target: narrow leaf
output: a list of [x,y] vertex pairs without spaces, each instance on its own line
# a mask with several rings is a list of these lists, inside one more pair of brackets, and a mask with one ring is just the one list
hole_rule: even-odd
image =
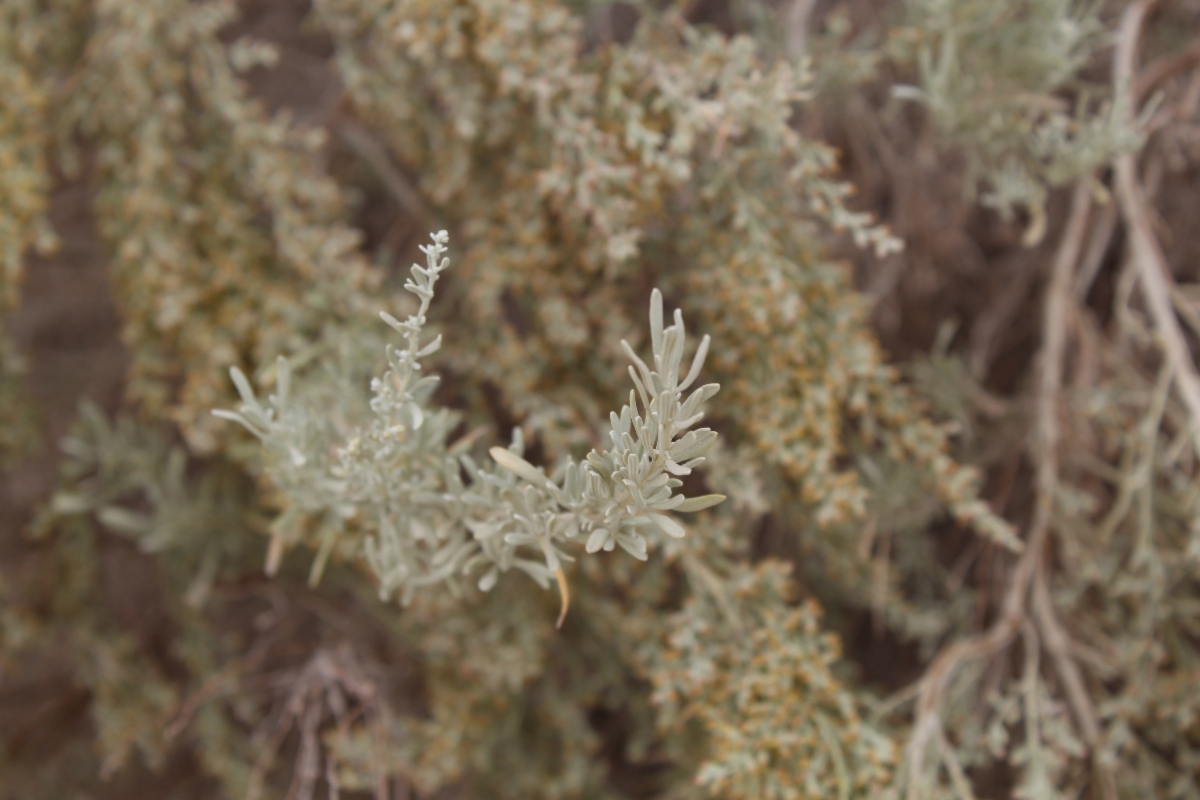
[[694,512],[715,506],[727,499],[725,495],[715,494],[700,496],[686,499],[683,503],[675,507],[674,511],[685,512]]
[[657,354],[661,353],[663,332],[663,299],[660,291],[656,288],[652,290],[650,308],[650,324],[653,352]]
[[499,447],[492,447],[488,452],[499,465],[527,481],[537,486],[542,487],[546,486],[549,482],[545,475],[530,463],[506,449]]
[[682,525],[667,515],[654,512],[649,512],[647,515],[660,529],[668,535],[674,538],[683,538],[686,532]]

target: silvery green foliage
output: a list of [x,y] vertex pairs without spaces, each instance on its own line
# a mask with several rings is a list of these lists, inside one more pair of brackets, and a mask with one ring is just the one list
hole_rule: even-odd
[[569,459],[549,475],[523,458],[523,440],[517,429],[508,448],[491,448],[492,463],[481,464],[465,452],[466,444],[446,446],[458,415],[427,406],[438,377],[421,375],[421,360],[439,350],[441,337],[422,345],[421,336],[437,279],[446,266],[447,233],[433,234],[425,268],[415,265],[406,288],[420,300],[419,311],[402,322],[385,313],[380,316],[406,340],[403,349],[387,347],[388,371],[371,382],[373,421],[336,443],[327,441],[326,410],[306,407],[290,398],[291,375],[286,360],[277,362],[277,391],[261,404],[243,373],[235,369],[231,373],[243,401],[237,412],[215,411],[217,415],[240,423],[262,440],[268,474],[287,499],[278,536],[303,518],[319,517],[322,531],[321,563],[337,537],[365,530],[364,553],[385,598],[398,591],[406,601],[417,588],[478,573],[478,588],[488,591],[502,573],[516,568],[547,588],[578,541],[588,553],[620,547],[641,561],[660,536],[684,537],[684,527],[667,513],[698,511],[721,502],[721,494],[687,498],[675,491],[715,444],[718,434],[706,428],[692,429],[703,418],[702,405],[719,390],[715,383],[689,390],[696,382],[710,345],[704,336],[686,373],[682,372],[686,329],[677,309],[671,326],[664,328],[662,295],[654,289],[650,311],[653,363],[647,364],[623,340],[635,389],[619,413],[611,413],[610,449],[590,452],[581,463]]
[[1112,102],[1103,102],[1105,86],[1088,86],[1080,75],[1090,58],[1109,41],[1101,3],[1075,0],[1039,0],[1023,3],[995,3],[977,0],[909,0],[907,7],[912,28],[909,33],[919,86],[896,86],[894,95],[921,102],[931,111],[945,140],[966,144],[974,177],[988,183],[981,202],[1007,215],[1020,206],[1033,214],[1029,241],[1039,240],[1044,230],[1044,207],[1050,187],[1062,185],[1105,165],[1121,152],[1137,150],[1142,144],[1142,121],[1130,127]]
[[59,443],[63,454],[60,486],[32,528],[40,536],[66,518],[92,514],[104,529],[135,542],[143,553],[158,555],[169,554],[191,581],[182,598],[193,608],[204,605],[221,567],[244,559],[248,549],[238,533],[247,523],[245,482],[224,463],[210,463],[209,468],[189,477],[187,453],[158,428],[142,425],[125,416],[111,423],[97,406],[84,402],[71,432]]

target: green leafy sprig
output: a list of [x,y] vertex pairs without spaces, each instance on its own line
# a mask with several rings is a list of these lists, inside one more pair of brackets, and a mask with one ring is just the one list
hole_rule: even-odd
[[650,303],[651,366],[622,341],[634,387],[620,413],[611,413],[610,449],[590,452],[580,463],[568,458],[550,475],[525,459],[521,431],[515,430],[509,448],[491,447],[492,464],[480,464],[465,451],[470,442],[446,445],[458,415],[428,406],[437,376],[420,376],[421,360],[440,349],[441,336],[423,345],[421,335],[439,274],[448,267],[446,231],[440,231],[423,250],[428,265],[414,267],[405,288],[419,298],[419,310],[402,322],[383,312],[382,319],[405,338],[405,348],[387,347],[388,370],[371,382],[373,420],[337,443],[321,435],[323,410],[291,399],[291,371],[285,358],[277,363],[277,390],[263,405],[240,370],[230,370],[243,402],[236,412],[214,411],[218,416],[241,424],[263,442],[267,473],[286,498],[267,570],[276,567],[283,542],[304,518],[319,517],[322,536],[314,576],[337,544],[360,533],[364,559],[378,579],[381,599],[399,592],[406,602],[418,588],[477,574],[476,585],[485,592],[493,587],[501,573],[520,569],[544,587],[557,579],[566,611],[568,593],[562,564],[573,561],[571,543],[581,539],[587,554],[621,548],[642,561],[660,535],[682,538],[686,530],[669,512],[696,512],[723,501],[722,494],[687,497],[677,492],[681,479],[702,463],[718,437],[710,428],[692,428],[703,419],[702,405],[719,391],[716,383],[694,388],[709,348],[709,336],[702,339],[685,374],[682,370],[686,336],[681,311],[675,310],[672,326],[664,327],[662,294],[653,290]]

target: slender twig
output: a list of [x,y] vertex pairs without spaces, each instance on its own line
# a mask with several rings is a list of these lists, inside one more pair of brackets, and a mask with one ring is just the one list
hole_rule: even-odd
[[730,597],[727,588],[727,583],[702,560],[691,552],[685,552],[682,561],[689,579],[696,582],[695,588],[702,588],[710,594],[732,627],[736,630],[740,631],[744,629],[744,624],[738,611]]
[[1179,315],[1196,334],[1200,335],[1200,313],[1193,305],[1178,287],[1173,285],[1171,288],[1172,302],[1173,306]]
[[808,33],[812,15],[816,5],[816,0],[791,0],[784,13],[784,24],[785,50],[788,57],[795,60],[803,57],[807,51]]
[[1115,232],[1118,215],[1117,204],[1110,199],[1100,212],[1089,237],[1089,244],[1078,270],[1074,286],[1073,293],[1076,301],[1081,302],[1086,299],[1107,253]]
[[1096,710],[1084,684],[1081,672],[1072,653],[1071,641],[1056,617],[1049,589],[1048,572],[1043,562],[1035,572],[1032,594],[1032,609],[1042,641],[1050,653],[1067,694],[1067,698],[1091,755],[1094,772],[1098,780],[1101,797],[1105,800],[1118,800],[1115,778],[1110,766],[1104,763],[1101,753],[1102,738]]
[[1200,62],[1200,38],[1181,51],[1162,57],[1148,65],[1137,77],[1132,88],[1132,95],[1136,102],[1141,103],[1148,99],[1151,92],[1161,83],[1173,74]]
[[[1194,446],[1200,453],[1200,380],[1183,332],[1172,306],[1172,287],[1174,283],[1161,247],[1153,232],[1151,216],[1138,180],[1136,154],[1126,152],[1117,159],[1117,193],[1128,230],[1133,261],[1165,355],[1172,367],[1178,389],[1191,418],[1191,428]],[[1129,95],[1129,88],[1134,78],[1138,42],[1145,17],[1157,0],[1139,0],[1128,7],[1122,16],[1114,59],[1114,80],[1119,106],[1124,108],[1127,122],[1132,122],[1136,110]]]
[[336,128],[342,140],[361,158],[372,168],[384,186],[402,208],[417,217],[429,217],[428,210],[418,191],[401,171],[396,167],[386,149],[365,129],[353,122],[344,122]]
[[166,742],[171,742],[187,727],[200,707],[209,701],[218,697],[230,695],[245,689],[246,675],[263,661],[276,639],[272,636],[266,636],[257,641],[246,656],[219,668],[182,702],[173,710],[173,719],[164,728],[163,737]]
[[921,777],[924,773],[924,755],[929,743],[937,737],[941,700],[955,672],[964,662],[989,655],[1007,646],[1015,637],[1025,622],[1026,599],[1032,578],[1044,554],[1050,528],[1054,494],[1058,483],[1059,410],[1072,275],[1081,250],[1092,198],[1082,179],[1075,189],[1068,224],[1054,259],[1044,307],[1044,325],[1040,375],[1037,391],[1037,499],[1026,547],[1016,565],[1003,600],[1001,618],[984,634],[949,646],[937,656],[921,680],[915,715],[914,732],[908,748],[908,798],[918,798]]
[[975,796],[969,779],[965,773],[952,748],[946,738],[940,724],[936,731],[936,741],[942,752],[943,762],[955,790],[961,800],[975,800]]

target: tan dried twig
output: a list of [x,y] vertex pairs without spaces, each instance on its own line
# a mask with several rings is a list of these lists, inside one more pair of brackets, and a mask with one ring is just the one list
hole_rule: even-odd
[[1076,185],[1067,227],[1054,259],[1044,307],[1044,329],[1040,360],[1041,367],[1037,392],[1037,500],[1025,549],[1015,567],[1003,600],[1001,618],[984,634],[951,645],[939,654],[921,679],[915,714],[914,730],[907,753],[908,783],[905,795],[913,800],[921,796],[921,781],[925,771],[924,756],[930,742],[937,740],[940,729],[940,704],[952,677],[964,662],[989,655],[1007,646],[1026,623],[1026,600],[1032,579],[1044,556],[1050,528],[1054,495],[1058,482],[1059,409],[1073,270],[1080,257],[1091,200],[1085,179]]
[[395,164],[386,148],[362,126],[354,122],[346,121],[337,126],[337,130],[342,140],[365,162],[370,166],[389,193],[404,210],[417,217],[429,218],[429,211],[419,192]]
[[1143,69],[1133,83],[1132,96],[1136,102],[1141,103],[1146,101],[1153,90],[1161,83],[1175,73],[1194,65],[1200,63],[1200,39],[1197,39],[1184,49],[1158,59]]
[[[1045,554],[1059,472],[1058,447],[1060,437],[1058,410],[1071,297],[1087,291],[1103,246],[1090,248],[1085,275],[1072,292],[1071,275],[1081,249],[1089,201],[1083,181],[1076,188],[1070,220],[1056,257],[1045,304],[1041,370],[1037,393],[1037,498],[1026,549],[1014,570],[1003,601],[1001,617],[984,635],[951,645],[936,658],[921,681],[913,736],[908,749],[909,797],[918,797],[928,743],[941,740],[939,705],[954,672],[965,661],[990,655],[1011,643],[1021,629],[1029,630],[1028,611],[1032,611],[1039,639],[1051,655],[1083,738],[1090,748],[1100,796],[1108,800],[1117,798],[1115,776],[1099,756],[1101,733],[1098,717],[1075,659],[1076,648],[1054,613]],[[1153,233],[1152,220],[1137,173],[1137,155],[1128,152],[1117,159],[1117,196],[1131,241],[1131,260],[1171,371],[1190,417],[1190,431],[1196,451],[1200,453],[1200,379],[1173,307],[1177,294],[1159,242]],[[1135,121],[1135,100],[1161,79],[1158,69],[1139,80],[1134,76],[1137,46],[1145,16],[1158,0],[1137,0],[1126,9],[1121,20],[1113,68],[1115,88],[1128,125]],[[1192,62],[1191,49],[1168,65],[1173,70]],[[1108,240],[1111,222],[1102,219],[1096,227],[1102,239]]]
[[[377,741],[382,741],[386,724],[386,711],[377,686],[367,675],[347,644],[334,649],[321,648],[298,670],[287,673],[276,682],[287,689],[287,696],[259,754],[250,777],[247,800],[257,800],[261,796],[267,775],[283,742],[294,728],[300,734],[300,747],[287,800],[312,800],[317,781],[322,776],[319,731],[327,712],[343,732],[359,716],[369,719],[375,728]],[[337,800],[340,792],[336,758],[326,752],[324,769],[330,800]],[[387,778],[381,762],[377,770],[375,792],[376,800],[388,800],[389,794]]]
[[783,13],[783,20],[786,56],[794,60],[802,58],[806,53],[811,19],[816,6],[816,0],[791,0]]
[[1092,759],[1092,764],[1103,800],[1118,800],[1115,777],[1110,766],[1104,762],[1101,754],[1102,738],[1097,712],[1083,681],[1083,677],[1075,658],[1073,644],[1057,619],[1049,589],[1048,571],[1043,560],[1035,571],[1032,595],[1032,609],[1041,640],[1050,654],[1066,691],[1067,698]]
[[[1200,378],[1172,304],[1173,280],[1160,245],[1153,232],[1151,215],[1138,179],[1136,154],[1124,153],[1117,160],[1117,193],[1128,230],[1133,261],[1156,330],[1161,340],[1164,354],[1171,365],[1177,387],[1190,416],[1193,445],[1200,454]],[[1119,106],[1123,108],[1127,124],[1133,122],[1135,110],[1130,90],[1135,78],[1138,42],[1145,16],[1158,0],[1139,0],[1130,5],[1122,15],[1114,58],[1114,83]]]

